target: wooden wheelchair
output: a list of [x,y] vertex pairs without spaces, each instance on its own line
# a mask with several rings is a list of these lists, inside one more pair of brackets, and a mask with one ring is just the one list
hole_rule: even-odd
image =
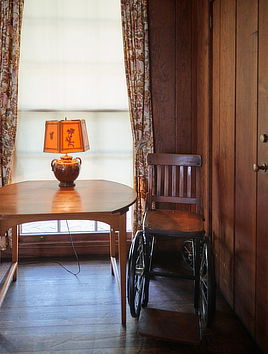
[[[128,265],[128,279],[127,286],[129,307],[132,316],[138,318],[142,307],[146,307],[149,300],[149,294],[150,276],[169,276],[169,273],[158,272],[154,271],[152,262],[154,245],[157,238],[177,237],[185,239],[182,249],[183,260],[191,267],[191,274],[180,276],[186,279],[194,280],[194,308],[199,317],[200,328],[205,328],[211,323],[215,309],[215,288],[213,262],[209,238],[205,234],[202,215],[200,217],[200,189],[199,176],[201,164],[201,155],[188,155],[156,153],[148,155],[149,177],[147,208],[143,223],[143,230],[138,230],[130,246]],[[168,203],[173,205],[180,204],[189,205],[183,209],[160,209],[161,203]]]

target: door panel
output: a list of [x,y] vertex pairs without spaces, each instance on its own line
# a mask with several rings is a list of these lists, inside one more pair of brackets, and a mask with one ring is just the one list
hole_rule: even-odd
[[[268,264],[268,173],[258,172],[257,207],[257,261],[256,284],[256,334],[257,340],[263,349],[264,347],[268,353]],[[259,67],[258,90],[258,163],[268,163],[268,142],[261,142],[259,138],[261,134],[266,133],[268,136],[268,2],[265,0],[259,0]]]
[[254,172],[252,164],[268,163],[268,141],[263,142],[259,139],[261,134],[268,134],[268,0],[213,0],[213,54],[212,127],[212,225],[218,285],[242,321],[256,339],[263,351],[268,353],[268,172]]

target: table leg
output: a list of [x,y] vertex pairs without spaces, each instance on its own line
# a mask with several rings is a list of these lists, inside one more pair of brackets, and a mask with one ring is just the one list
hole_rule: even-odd
[[18,238],[17,227],[13,227],[12,230],[12,262],[11,266],[8,271],[7,271],[5,276],[5,280],[1,288],[0,289],[0,307],[1,307],[12,280],[15,281],[17,277],[18,254]]
[[[12,264],[18,263],[18,226],[16,226],[12,228]],[[16,281],[17,279],[17,266],[16,269],[14,272],[13,277],[13,281]]]
[[121,321],[122,325],[126,325],[126,265],[127,257],[126,252],[127,248],[126,243],[126,215],[125,213],[119,216],[119,237],[118,244],[119,254],[120,276],[120,283],[121,303]]
[[112,257],[113,259],[116,255],[115,237],[115,232],[113,228],[110,228],[110,251],[111,265],[111,269],[112,275],[114,275],[114,271],[112,261]]

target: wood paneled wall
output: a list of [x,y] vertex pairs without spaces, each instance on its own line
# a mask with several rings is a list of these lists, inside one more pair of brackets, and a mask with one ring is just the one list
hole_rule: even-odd
[[203,208],[203,213],[205,221],[205,229],[209,235],[211,232],[211,209],[210,211],[211,197],[210,187],[211,183],[211,158],[210,154],[211,144],[211,123],[210,119],[211,115],[210,97],[211,95],[210,74],[210,59],[211,55],[210,48],[210,42],[211,38],[210,31],[210,18],[209,13],[210,5],[208,0],[195,0],[193,10],[195,14],[194,17],[194,28],[196,40],[195,61],[196,69],[196,130],[192,135],[196,140],[196,152],[202,156],[201,185],[201,189]]
[[234,274],[235,278],[235,290],[234,307],[236,311],[246,324],[253,334],[255,330],[255,282],[256,260],[256,175],[251,167],[256,160],[257,120],[257,49],[258,39],[257,35],[258,31],[258,1],[253,0],[238,0],[237,3],[236,60],[236,146],[235,167],[236,171],[235,186],[235,193],[236,197],[235,202],[235,270]]
[[216,269],[217,279],[220,286],[230,304],[233,304],[234,272],[233,270],[234,264],[233,260],[234,244],[234,189],[235,163],[234,159],[235,139],[234,135],[235,133],[235,29],[236,25],[235,14],[235,0],[229,0],[222,3],[216,0],[214,4],[213,29],[213,98],[212,141],[213,145],[212,152],[212,160],[213,164],[212,173],[212,228],[216,262]]
[[209,122],[209,21],[208,10],[209,2],[205,0],[149,0],[149,30],[152,100],[155,147],[155,152],[182,153],[200,153],[203,158],[202,180],[203,192],[203,208],[208,230],[209,224],[209,154],[210,131]]
[[194,1],[184,0],[151,0],[149,3],[149,29],[150,51],[151,79],[155,148],[155,152],[184,153],[196,152],[196,140],[194,136],[196,129],[196,71],[195,52],[196,48],[195,37],[195,31],[193,31],[193,12]]

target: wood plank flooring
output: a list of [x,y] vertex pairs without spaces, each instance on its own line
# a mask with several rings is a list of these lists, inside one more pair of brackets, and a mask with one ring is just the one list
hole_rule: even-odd
[[[90,256],[88,260],[81,261],[81,273],[76,277],[67,272],[63,268],[53,261],[28,262],[20,265],[18,278],[17,282],[12,284],[0,312],[0,353],[59,353],[91,353],[95,354],[154,353],[234,353],[240,354],[255,353],[260,353],[247,333],[220,295],[218,296],[217,313],[213,326],[204,335],[201,345],[195,346],[166,342],[140,336],[137,332],[137,321],[131,317],[128,310],[126,328],[122,327],[120,321],[120,311],[119,294],[115,280],[111,275],[110,265],[108,259],[94,259]],[[159,278],[151,281],[150,290],[150,307],[176,311],[189,312],[193,311],[192,298],[192,281],[164,278]],[[62,259],[62,263],[75,272],[77,268],[75,262]]]

